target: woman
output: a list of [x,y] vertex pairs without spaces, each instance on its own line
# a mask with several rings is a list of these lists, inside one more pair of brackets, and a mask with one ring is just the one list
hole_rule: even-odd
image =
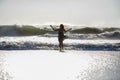
[[64,29],[64,25],[62,24],[60,24],[60,28],[58,29],[54,29],[52,25],[49,26],[55,31],[58,31],[58,38],[60,51],[64,50],[63,49],[63,41],[66,37],[67,38],[64,34],[64,32],[66,32],[72,29],[73,28],[71,28],[67,30]]

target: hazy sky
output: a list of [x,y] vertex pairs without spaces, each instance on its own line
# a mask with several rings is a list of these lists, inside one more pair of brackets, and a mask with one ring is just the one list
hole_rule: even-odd
[[0,0],[0,24],[34,24],[55,23],[64,23],[81,25],[98,26],[120,26],[120,0]]

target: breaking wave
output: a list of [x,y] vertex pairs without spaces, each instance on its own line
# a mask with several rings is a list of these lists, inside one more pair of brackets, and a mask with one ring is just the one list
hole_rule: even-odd
[[[0,26],[0,36],[30,36],[39,35],[53,37],[53,36],[57,36],[57,32],[53,31],[52,30],[49,26],[50,25],[46,25],[35,27],[36,26],[26,25],[21,25],[23,26],[15,25],[3,25],[5,26]],[[89,27],[86,27],[82,28],[74,29],[68,33],[65,34],[67,35],[71,38],[75,38],[86,39],[92,39],[101,38],[116,39],[120,39],[120,28],[97,28]],[[69,27],[68,25],[67,27]],[[80,27],[79,25],[78,27]]]
[[[42,37],[36,36],[32,36],[30,37],[4,37],[0,38],[0,50],[57,50],[59,49],[58,45],[58,41],[56,37]],[[118,40],[88,40],[72,39],[66,39],[64,42],[65,49],[68,50],[95,50],[110,51],[120,51],[120,41]]]

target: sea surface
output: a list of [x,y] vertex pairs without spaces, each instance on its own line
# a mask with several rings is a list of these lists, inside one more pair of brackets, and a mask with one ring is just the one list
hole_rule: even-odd
[[[58,45],[58,41],[57,37],[53,37],[39,36],[23,36],[19,37],[21,36],[14,37],[8,36],[10,37],[0,37],[0,50],[57,50],[59,49]],[[94,50],[101,51],[99,50],[106,51],[120,51],[120,40],[118,39],[73,39],[67,38],[69,39],[65,39],[64,42],[64,49],[67,50]]]
[[[57,36],[58,36],[57,32],[52,30],[49,25],[34,26],[30,25],[0,25],[0,50],[58,50],[58,41]],[[72,28],[72,30],[64,34],[68,37],[68,38],[64,40],[64,49],[67,50],[87,50],[112,51],[120,51],[120,28],[118,27],[95,27],[77,26],[71,26],[65,25],[65,29],[68,30],[66,29]],[[52,26],[57,29],[58,27],[55,25]]]

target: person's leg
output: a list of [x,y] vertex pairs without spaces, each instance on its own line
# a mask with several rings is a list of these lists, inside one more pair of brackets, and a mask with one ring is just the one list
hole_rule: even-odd
[[63,49],[63,42],[64,38],[59,38],[59,46],[61,52]]
[[63,51],[63,40],[61,43],[61,48]]
[[61,39],[59,37],[59,50],[61,51],[62,50],[61,47]]
[[62,44],[63,43],[59,42],[59,49],[61,52],[62,48]]

